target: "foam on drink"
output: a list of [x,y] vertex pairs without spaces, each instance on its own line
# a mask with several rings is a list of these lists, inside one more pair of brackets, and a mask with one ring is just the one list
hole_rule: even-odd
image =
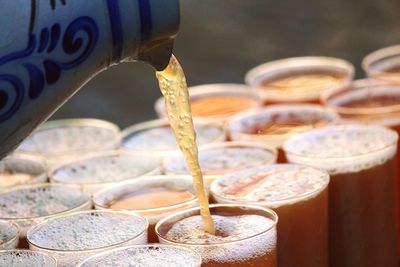
[[78,265],[78,267],[86,267],[109,266],[129,267],[135,264],[135,266],[148,267],[200,267],[201,263],[201,259],[199,255],[192,251],[181,247],[159,244],[155,244],[151,245],[139,245],[121,248],[116,249],[93,256]]
[[32,225],[54,215],[59,215],[74,210],[85,209],[89,209],[91,205],[90,196],[81,191],[79,188],[48,184],[38,184],[34,185],[17,187],[11,190],[5,191],[0,194],[0,218],[14,222],[19,226],[21,231],[20,236],[24,237],[28,228]]
[[119,134],[119,128],[115,125],[107,121],[92,119],[66,119],[47,122],[36,130],[17,148],[17,152],[21,152],[37,154],[41,155],[47,158],[51,164],[56,164],[74,159],[90,152],[97,151],[111,150],[116,148],[118,144]]
[[[166,120],[156,120],[137,124],[124,130],[123,129],[121,145],[126,148],[137,151],[158,151],[156,152],[165,151],[163,152],[179,150],[173,131]],[[195,126],[197,141],[199,145],[203,145],[218,141],[222,141],[225,139],[224,132],[221,126],[215,124],[203,123],[197,123]]]
[[9,250],[7,251],[0,251],[0,266],[19,267],[56,267],[57,263],[55,259],[49,255],[44,253],[34,251],[22,250]]
[[161,220],[156,227],[157,232],[161,243],[175,244],[189,248],[201,254],[204,266],[223,266],[227,265],[238,266],[257,266],[261,263],[267,266],[275,266],[275,262],[276,230],[275,226],[277,221],[276,214],[272,215],[268,211],[261,208],[249,206],[225,205],[211,205],[213,219],[216,231],[214,235],[205,232],[201,217],[196,208],[179,212]]
[[0,190],[1,190],[24,184],[36,183],[45,182],[47,178],[45,174],[47,167],[44,158],[37,156],[17,154],[5,158],[0,161]]
[[[276,151],[273,149],[262,145],[249,142],[227,142],[225,143],[217,143],[203,148],[199,150],[199,161],[202,171],[205,176],[210,176],[221,175],[225,173],[246,168],[272,163],[276,160]],[[183,157],[173,157],[165,159],[164,163],[164,168],[167,173],[180,174],[187,174],[189,171]]]
[[359,125],[343,125],[341,126],[331,126],[318,129],[299,135],[293,137],[284,144],[284,149],[290,162],[314,166],[326,170],[331,174],[357,172],[382,164],[393,157],[396,153],[397,135],[395,132],[379,126]]
[[161,172],[160,167],[160,163],[157,158],[149,156],[123,152],[115,151],[114,152],[98,153],[84,159],[66,164],[60,166],[52,170],[49,174],[50,180],[57,183],[70,184],[82,186],[91,192],[95,192],[99,189],[108,185],[128,179],[153,174],[157,174]]
[[9,249],[16,248],[18,244],[19,231],[17,225],[7,221],[1,220],[0,221],[0,250],[5,249]]
[[253,168],[225,175],[214,182],[211,186],[211,192],[216,199],[225,202],[244,202],[276,208],[284,205],[288,205],[309,199],[314,197],[327,187],[329,181],[329,177],[326,172],[320,171],[310,167],[289,164],[275,165]]
[[102,211],[87,211],[72,213],[68,215],[47,220],[31,228],[27,234],[27,238],[30,245],[30,249],[47,251],[53,255],[58,261],[61,266],[74,266],[80,261],[96,253],[104,251],[113,247],[136,244],[143,244],[147,242],[147,228],[148,224],[146,219],[133,214],[120,212]]

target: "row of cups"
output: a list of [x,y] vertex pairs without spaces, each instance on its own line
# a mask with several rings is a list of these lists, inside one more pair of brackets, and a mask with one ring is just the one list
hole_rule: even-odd
[[[277,152],[272,147],[268,150],[259,147],[259,143],[249,143],[238,146],[224,146],[220,153],[211,155],[213,166],[223,166],[223,174],[209,177],[211,195],[213,200],[219,203],[234,203],[242,211],[248,209],[260,209],[267,213],[274,226],[268,229],[268,235],[261,231],[263,239],[269,246],[256,247],[276,258],[274,251],[278,239],[278,256],[284,261],[295,259],[300,267],[299,258],[288,256],[302,250],[311,251],[302,245],[307,240],[309,247],[313,246],[311,253],[297,253],[323,266],[327,258],[328,205],[327,188],[330,181],[328,173],[333,176],[341,175],[343,185],[338,184],[340,179],[335,177],[329,189],[335,188],[337,194],[347,194],[345,189],[350,186],[359,193],[346,196],[347,203],[335,203],[341,208],[332,208],[337,214],[332,218],[341,218],[344,206],[364,210],[368,209],[368,214],[362,216],[357,212],[346,216],[345,226],[352,221],[362,221],[371,231],[361,237],[367,241],[371,235],[374,240],[391,236],[393,241],[395,214],[393,209],[395,201],[395,175],[393,160],[396,151],[398,135],[394,132],[378,126],[350,125],[325,127],[296,135],[285,142],[284,148],[290,162],[312,165],[327,172],[297,165],[273,164]],[[123,181],[105,188],[95,193],[91,198],[84,186],[79,187],[56,183],[21,186],[0,193],[0,202],[3,219],[17,223],[20,230],[20,240],[23,242],[26,235],[31,249],[43,250],[56,256],[60,266],[73,266],[78,262],[70,259],[71,254],[75,260],[81,260],[78,255],[82,252],[82,257],[87,258],[88,252],[99,252],[104,243],[96,247],[96,251],[89,249],[81,249],[80,253],[76,252],[78,246],[82,244],[92,245],[93,238],[98,241],[102,240],[99,235],[105,237],[108,230],[118,237],[130,234],[125,228],[134,229],[111,220],[104,220],[111,228],[100,226],[96,221],[105,211],[88,211],[74,213],[74,211],[91,209],[93,200],[96,210],[113,208],[109,205],[123,196],[145,191],[153,187],[176,188],[192,193],[192,197],[185,201],[154,209],[132,209],[143,217],[129,213],[129,215],[146,221],[144,228],[149,242],[163,241],[163,224],[173,225],[175,217],[181,217],[189,208],[197,205],[194,195],[191,178],[187,176],[145,176]],[[80,174],[87,172],[99,178],[104,170],[106,176],[122,175],[139,160],[136,154],[122,152],[117,156],[105,160],[99,156],[71,162],[55,168],[68,168],[69,179],[85,177]],[[245,239],[248,245],[238,242],[229,242],[229,249],[215,249],[216,253],[221,257],[221,251],[227,251],[223,258],[228,258],[235,249],[235,244],[239,243],[240,250],[248,246],[252,248],[257,240]],[[391,256],[384,259],[393,262],[393,244],[385,243],[391,250],[386,247],[375,249],[376,256],[385,251]],[[277,233],[275,228],[278,218],[273,211],[265,209],[247,206],[241,203],[257,204],[272,208],[278,213],[280,220]],[[215,256],[209,249],[197,250],[207,262]],[[382,220],[392,227],[384,227],[385,231],[375,232],[373,228],[380,227]],[[384,209],[385,215],[368,217],[376,212],[380,213]],[[384,205],[377,210],[368,208],[371,203],[377,207]],[[88,216],[91,221],[86,225],[82,217]],[[235,158],[249,165],[243,166],[234,161]],[[385,193],[374,196],[375,190]],[[223,157],[227,155],[232,161],[228,162]],[[67,221],[76,217],[78,222]],[[302,231],[292,231],[300,226]],[[103,242],[113,242],[111,237]],[[218,145],[233,145],[229,142]],[[314,257],[317,248],[319,257]],[[126,162],[127,157],[135,160]],[[258,161],[262,154],[265,159]],[[227,206],[217,206],[219,210]],[[227,211],[219,211],[226,215]],[[20,218],[21,214],[28,218]],[[360,199],[366,194],[366,199]],[[136,220],[135,225],[141,225]],[[123,232],[118,235],[118,229]],[[261,251],[250,252],[257,254]],[[258,162],[258,166],[251,165]]]
[[[70,190],[77,192],[72,184],[79,185],[77,197],[94,193],[93,202],[106,201],[131,183],[135,188],[139,185],[138,181],[146,180],[150,183],[151,179],[163,182],[161,177],[145,177],[123,182],[119,189],[115,183],[128,178],[162,173],[173,174],[186,174],[187,170],[179,154],[172,134],[165,120],[147,122],[130,127],[120,133],[116,126],[107,122],[96,120],[68,120],[47,123],[34,133],[18,150],[15,154],[1,162],[0,169],[6,175],[19,174],[18,183],[46,181],[50,177],[51,184],[41,184],[16,188],[6,189],[0,194],[18,205],[18,196],[22,196],[38,205],[19,210],[26,211],[31,209],[41,214],[35,224],[45,219],[51,221],[53,216],[65,215],[62,211],[51,214],[45,213],[52,209],[50,204],[60,207],[65,199],[71,199]],[[348,113],[356,110],[356,117],[342,115],[339,108],[330,109],[315,105],[298,104],[271,106],[253,109],[231,116],[209,120],[196,120],[199,143],[203,146],[200,150],[200,160],[210,184],[216,178],[231,171],[270,164],[276,161],[277,155],[276,148],[280,149],[285,140],[292,136],[316,127],[339,122],[338,112],[341,119],[371,119],[371,111],[375,122],[384,118],[391,123],[396,123],[396,105],[392,105],[396,98],[392,97],[391,107],[381,108],[364,109],[344,108]],[[323,94],[326,99],[339,97],[333,103],[345,103],[349,98],[346,94],[350,92],[350,99],[357,99],[364,96],[375,95],[380,92],[385,96],[395,96],[398,85],[369,80],[352,82],[352,90],[348,87],[334,88]],[[285,119],[298,125],[289,125],[290,131],[278,131],[268,128],[272,124],[285,126]],[[290,161],[309,165],[318,158],[311,157],[311,161],[296,162],[300,149],[288,156]],[[234,149],[243,147],[251,149],[243,158],[238,157]],[[338,162],[344,161],[343,165],[350,164],[340,157],[326,163],[336,168]],[[23,238],[32,221],[22,227],[23,219],[19,225]],[[54,201],[36,201],[48,193]],[[87,203],[78,197],[79,206],[87,210]],[[225,87],[229,85],[210,85],[206,96],[210,96],[213,86]],[[332,130],[346,131],[344,126],[332,126]],[[195,201],[188,201],[182,208],[187,208],[195,205]],[[5,213],[14,214],[17,209],[3,209]],[[230,140],[241,140],[231,143],[220,143],[228,138]],[[363,83],[364,87],[360,86],[359,90],[353,90],[355,85]],[[277,161],[286,162],[284,153]],[[29,161],[42,161],[33,167]],[[76,210],[70,207],[61,207],[71,212]],[[327,168],[330,174],[338,171]],[[20,169],[24,166],[28,166],[29,171]],[[83,128],[92,128],[85,134]],[[188,177],[175,177],[189,181]],[[95,208],[105,207],[104,202]],[[98,155],[92,154],[98,150],[102,152]],[[120,151],[108,151],[120,147]],[[102,133],[102,128],[107,128],[106,132]],[[172,181],[176,178],[171,177],[167,179]],[[323,190],[327,186],[322,186],[319,190]],[[376,139],[369,139],[374,143]],[[123,167],[119,170],[118,164]],[[225,88],[224,92],[230,91]]]

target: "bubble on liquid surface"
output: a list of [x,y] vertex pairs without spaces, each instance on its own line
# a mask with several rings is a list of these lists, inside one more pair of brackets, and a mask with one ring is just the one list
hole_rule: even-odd
[[242,202],[259,204],[262,203],[270,207],[277,207],[284,205],[292,204],[313,197],[326,188],[329,182],[329,175],[325,172],[310,167],[287,164],[274,164],[272,165],[259,167],[245,170],[225,175],[214,182],[211,186],[211,192],[219,201],[226,202]]
[[49,157],[52,156],[57,156],[64,153],[79,151],[89,151],[111,149],[115,148],[117,144],[117,133],[116,129],[107,128],[85,125],[77,126],[62,126],[53,128],[39,129],[34,132],[18,147],[17,151],[30,152],[38,153]]
[[128,178],[135,178],[156,170],[159,166],[159,161],[155,158],[149,156],[139,155],[120,154],[122,155],[114,155],[93,157],[88,159],[73,163],[68,164],[60,167],[51,173],[51,179],[58,182],[82,184],[87,183],[96,183],[115,182],[124,180]]
[[46,254],[33,251],[23,250],[11,250],[5,251],[0,252],[0,266],[9,267],[57,267],[56,261],[54,258]]
[[[266,149],[254,147],[246,147],[218,147],[202,150],[199,151],[199,162],[204,175],[222,174],[228,171],[232,171],[270,163],[274,160],[275,156],[274,153]],[[185,159],[181,156],[167,159],[165,165],[166,171],[170,173],[183,174],[189,173]]]
[[212,235],[205,232],[201,218],[198,214],[181,220],[175,223],[164,236],[166,240],[178,243],[182,245],[186,245],[201,255],[204,262],[212,261],[223,262],[227,262],[244,261],[250,258],[261,256],[275,249],[276,243],[276,231],[273,220],[259,215],[248,215],[230,216],[212,215],[217,235]]
[[[179,149],[174,135],[170,127],[157,127],[126,136],[122,141],[122,145],[130,149],[141,150],[177,150]],[[197,143],[198,145],[202,145],[207,144],[213,142],[217,140],[224,135],[223,130],[219,127],[208,125],[204,126],[195,126]],[[178,137],[179,139],[179,132]]]
[[10,242],[12,240],[17,237],[18,233],[18,228],[14,225],[6,221],[0,220],[0,249],[2,249],[7,248],[6,243]]
[[77,188],[67,187],[47,184],[31,186],[17,188],[0,194],[0,217],[10,219],[27,218],[31,218],[45,216],[67,211],[78,207],[88,202],[89,200],[89,196]]
[[146,220],[136,215],[122,213],[93,211],[91,212],[79,212],[62,217],[55,218],[47,221],[31,229],[28,233],[28,240],[32,245],[44,248],[65,251],[76,251],[102,248],[127,242],[147,231],[147,224]]
[[327,170],[331,173],[339,173],[354,172],[380,165],[395,156],[398,137],[394,131],[382,127],[369,125],[354,125],[342,125],[325,127],[304,133],[293,137],[284,143],[284,149],[289,162],[304,164]]
[[136,246],[116,249],[112,251],[100,254],[92,257],[81,264],[80,267],[114,266],[123,267],[196,267],[200,266],[201,259],[198,254],[188,249],[172,246],[158,244],[156,245]]

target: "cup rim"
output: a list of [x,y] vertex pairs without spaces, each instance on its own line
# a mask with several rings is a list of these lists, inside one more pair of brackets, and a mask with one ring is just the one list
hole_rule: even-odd
[[[375,70],[371,69],[371,66],[377,61],[384,59],[384,58],[397,55],[400,56],[400,45],[392,45],[394,46],[390,46],[378,49],[371,52],[365,56],[362,60],[361,64],[363,71],[369,75],[367,76],[373,76],[381,74],[390,74],[390,73],[384,70]],[[393,76],[398,76],[398,74],[393,74]]]
[[196,262],[193,262],[199,266],[201,265],[202,261],[201,255],[193,250],[190,249],[182,246],[175,245],[169,244],[153,243],[149,243],[147,244],[137,245],[133,245],[121,247],[114,248],[110,250],[98,253],[87,258],[83,261],[79,263],[76,267],[81,267],[88,262],[99,257],[103,257],[114,252],[116,252],[138,248],[157,247],[163,247],[178,248],[179,250],[183,250],[187,252],[189,252],[196,257]]
[[[47,121],[38,127],[31,135],[32,136],[39,132],[56,129],[57,128],[80,127],[93,127],[105,129],[110,130],[114,133],[114,137],[115,149],[118,145],[118,142],[120,138],[120,129],[117,125],[112,122],[106,120],[90,118],[70,118],[66,119],[51,120]],[[68,151],[58,151],[50,156],[56,156],[67,157],[73,155],[77,153],[83,153],[92,152],[92,150],[83,148],[79,148]],[[46,158],[45,155],[37,151],[25,150],[19,147],[16,150],[17,153],[21,153],[35,155],[40,155]],[[108,150],[106,149],[100,149],[103,150]]]
[[320,99],[323,104],[335,110],[340,114],[353,115],[367,115],[374,114],[389,113],[393,112],[400,111],[400,104],[382,106],[382,107],[345,107],[338,105],[330,103],[329,99],[333,97],[334,99],[336,94],[341,94],[345,95],[357,91],[366,91],[372,88],[377,87],[389,87],[398,90],[400,95],[400,85],[398,85],[386,82],[370,79],[360,79],[352,82],[349,86],[345,86],[340,88],[333,88],[324,92],[323,92]]
[[[88,154],[73,161],[68,162],[63,164],[56,165],[49,168],[46,174],[51,182],[55,184],[62,185],[70,185],[82,187],[93,187],[112,184],[124,181],[130,179],[135,179],[144,176],[155,175],[161,172],[161,164],[158,158],[154,156],[150,155],[144,155],[139,152],[141,151],[132,151],[120,149],[114,150],[93,152]],[[71,168],[71,166],[93,160],[104,158],[111,158],[119,156],[137,157],[141,159],[145,158],[154,161],[155,168],[150,170],[143,173],[138,176],[130,176],[120,181],[96,182],[82,182],[78,183],[75,181],[65,181],[57,179],[55,175],[59,170],[66,168]]]
[[[134,124],[122,130],[119,143],[122,150],[133,151],[141,152],[146,151],[150,152],[159,156],[163,156],[174,153],[178,154],[180,152],[179,148],[173,149],[175,148],[159,149],[146,149],[130,148],[124,145],[124,140],[129,138],[143,131],[146,131],[154,128],[165,127],[171,127],[167,118],[158,119],[150,120]],[[214,127],[220,129],[220,134],[214,139],[209,142],[212,143],[220,141],[225,140],[226,136],[225,130],[222,123],[206,121],[201,120],[194,122],[194,128],[201,126]],[[198,144],[199,147],[202,147],[204,145]]]
[[[203,151],[211,151],[215,149],[241,147],[258,148],[262,149],[271,153],[271,159],[262,163],[263,165],[267,164],[271,164],[276,162],[278,157],[278,152],[276,148],[272,146],[263,143],[259,141],[227,141],[225,142],[218,142],[205,145],[199,148],[199,154]],[[179,157],[180,158],[183,156],[178,156],[165,157],[163,160],[163,168],[166,174],[177,175],[185,175],[185,173],[179,172],[175,172],[167,167],[170,162]],[[220,173],[215,173],[207,174],[205,169],[202,168],[204,178],[211,177],[218,177],[224,174],[228,170],[224,170]],[[236,170],[231,170],[234,171]]]
[[330,118],[328,123],[333,123],[339,120],[338,114],[333,110],[327,107],[321,105],[313,104],[300,103],[298,104],[278,104],[272,105],[265,107],[258,108],[242,112],[234,116],[228,121],[226,125],[227,131],[230,136],[232,140],[236,141],[245,140],[258,140],[255,142],[276,142],[276,145],[269,145],[275,147],[279,147],[279,143],[283,142],[285,139],[290,138],[291,134],[268,134],[260,135],[249,133],[243,131],[243,127],[236,127],[241,129],[235,129],[234,125],[239,125],[253,117],[263,116],[268,117],[273,114],[296,112],[298,115],[302,110],[306,110],[317,113],[322,114]]
[[[285,167],[294,168],[298,170],[302,168],[307,168],[312,169],[323,174],[324,184],[320,187],[314,190],[302,195],[298,196],[286,197],[278,200],[266,201],[250,201],[242,198],[237,200],[233,198],[223,196],[220,194],[215,192],[215,188],[217,184],[222,177],[214,181],[213,182],[210,187],[210,192],[213,197],[220,203],[231,203],[246,204],[258,206],[267,207],[272,209],[287,205],[291,205],[308,199],[313,196],[316,196],[323,191],[328,188],[330,181],[330,176],[328,172],[324,170],[319,169],[309,166],[305,165],[288,163],[282,164],[273,164],[265,166],[261,166],[245,170],[239,172],[243,173],[247,173],[253,170],[284,170],[281,172],[284,172]],[[225,175],[228,176],[235,175],[235,173]],[[245,177],[243,177],[238,179],[239,180]]]
[[58,263],[57,259],[53,256],[51,254],[40,251],[36,251],[27,249],[9,249],[5,250],[0,250],[0,254],[18,253],[29,254],[37,254],[42,256],[50,260],[54,263],[54,267],[56,267]]
[[[77,211],[66,214],[65,215],[47,219],[32,226],[27,232],[26,238],[29,245],[30,246],[40,249],[41,251],[63,253],[79,253],[101,251],[105,249],[117,247],[129,242],[143,235],[143,234],[147,234],[149,223],[146,218],[134,213],[130,212],[123,211],[103,210],[87,210],[85,211]],[[120,242],[114,244],[101,247],[87,249],[77,250],[76,249],[72,250],[64,250],[52,248],[48,248],[35,244],[30,240],[30,236],[32,235],[34,231],[46,224],[53,221],[58,219],[77,215],[78,214],[85,214],[88,213],[106,213],[121,214],[130,216],[134,216],[143,220],[145,224],[144,230],[139,233],[135,236]]]
[[229,208],[244,208],[256,210],[260,211],[267,213],[273,217],[273,222],[271,226],[259,233],[243,238],[237,240],[220,242],[218,243],[201,243],[197,244],[193,243],[185,243],[169,240],[163,237],[159,231],[161,225],[172,218],[196,211],[200,211],[200,207],[196,207],[183,210],[169,215],[163,218],[156,224],[155,229],[156,234],[159,240],[163,240],[171,244],[178,245],[183,245],[193,247],[198,247],[217,246],[236,243],[251,239],[258,236],[262,235],[270,231],[275,228],[278,223],[278,216],[276,212],[271,209],[253,205],[239,203],[237,204],[213,204],[209,205],[210,213],[212,208],[224,207]]
[[245,83],[258,92],[264,100],[275,102],[304,102],[313,100],[319,98],[320,92],[311,92],[293,95],[282,95],[278,93],[268,92],[268,90],[263,90],[258,81],[268,73],[273,74],[285,72],[301,68],[325,69],[328,68],[335,70],[341,69],[346,75],[338,85],[334,85],[327,88],[333,88],[349,82],[352,80],[355,74],[355,68],[350,62],[344,59],[334,57],[318,56],[304,56],[300,57],[292,57],[274,60],[258,65],[249,70],[245,75]]
[[[165,180],[166,182],[174,180],[186,180],[191,183],[192,179],[190,175],[156,175],[154,176],[149,176],[132,179],[126,180],[121,182],[105,188],[97,192],[93,196],[93,202],[96,207],[100,207],[101,209],[110,210],[114,210],[98,202],[98,199],[104,195],[113,191],[118,190],[125,188],[131,188],[128,186],[150,182],[148,183],[155,182]],[[175,209],[190,204],[195,203],[199,200],[194,193],[193,198],[173,205],[160,207],[156,208],[140,209],[134,209],[122,210],[125,211],[129,211],[134,212],[144,217],[147,212],[151,213],[154,212],[161,212]]]
[[[228,96],[235,95],[247,97],[257,102],[257,106],[259,107],[263,105],[263,102],[259,95],[251,89],[248,85],[237,83],[211,83],[207,84],[201,84],[194,86],[188,88],[191,100],[195,100],[205,98],[211,96],[222,96],[226,95]],[[154,104],[154,108],[159,118],[166,118],[164,97],[160,96]],[[193,115],[193,119],[197,121],[205,121],[216,122],[232,117],[225,115],[201,116],[197,116]]]
[[[355,124],[345,124],[341,125],[334,125],[328,126],[318,129],[314,129],[310,131],[293,136],[284,142],[283,147],[285,154],[301,158],[308,159],[312,159],[318,162],[321,162],[333,160],[338,160],[343,161],[352,160],[386,150],[392,147],[397,147],[397,143],[399,138],[397,132],[389,128],[377,125]],[[368,129],[373,129],[388,133],[390,133],[393,137],[393,141],[378,149],[364,153],[348,156],[333,156],[323,157],[320,155],[308,155],[295,152],[291,151],[290,147],[293,142],[296,142],[302,138],[306,135],[313,135],[317,134],[322,131],[327,131],[333,128],[339,129],[342,128],[352,128],[357,129],[361,128]]]
[[87,206],[91,205],[92,201],[90,195],[81,190],[79,187],[71,185],[62,185],[51,183],[39,183],[37,184],[30,184],[18,186],[0,192],[0,195],[11,193],[15,191],[30,189],[35,188],[43,188],[56,187],[63,188],[76,189],[80,191],[87,198],[84,202],[79,205],[75,207],[69,208],[66,210],[41,216],[25,217],[0,217],[1,220],[10,220],[14,222],[19,222],[28,220],[43,219],[47,219],[55,216],[59,216],[67,214],[75,211]]
[[[1,223],[9,225],[15,230],[15,235],[14,235],[9,239],[4,242],[5,243],[0,244],[0,247],[6,247],[14,242],[19,239],[20,232],[21,232],[19,227],[15,222],[8,220],[0,219],[0,225]],[[1,252],[1,248],[0,250]]]

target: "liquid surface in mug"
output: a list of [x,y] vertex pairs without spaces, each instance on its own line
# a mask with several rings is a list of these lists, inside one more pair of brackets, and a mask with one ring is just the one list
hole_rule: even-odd
[[244,110],[258,106],[258,101],[246,96],[224,95],[218,96],[208,96],[202,97],[197,99],[195,98],[191,100],[191,105],[192,115],[196,117],[223,116],[227,116],[232,115]]
[[[204,232],[204,228],[202,224],[201,217],[197,215],[185,218],[173,224],[165,236],[167,240],[179,243],[184,246],[187,245],[194,250],[202,255],[203,262],[202,266],[206,267],[223,266],[264,266],[268,267],[276,266],[276,250],[275,246],[276,238],[276,230],[271,228],[274,224],[273,220],[262,216],[253,214],[243,215],[239,215],[230,214],[229,216],[219,215],[212,215],[215,224],[216,234],[212,235]],[[258,237],[254,237],[264,232],[266,232]]]
[[111,209],[119,210],[130,209],[137,210],[148,209],[152,209],[171,206],[191,200],[195,198],[195,197],[191,192],[179,190],[174,190],[161,187],[157,188],[150,188],[141,190],[138,192],[133,192],[129,194],[121,196],[113,202],[109,204]]
[[316,93],[321,92],[325,89],[340,84],[345,78],[345,73],[335,72],[320,71],[314,70],[316,71],[294,71],[290,73],[286,73],[278,76],[271,79],[266,79],[261,83],[261,87],[269,91],[275,91],[280,94],[294,95],[307,93],[314,92]]

